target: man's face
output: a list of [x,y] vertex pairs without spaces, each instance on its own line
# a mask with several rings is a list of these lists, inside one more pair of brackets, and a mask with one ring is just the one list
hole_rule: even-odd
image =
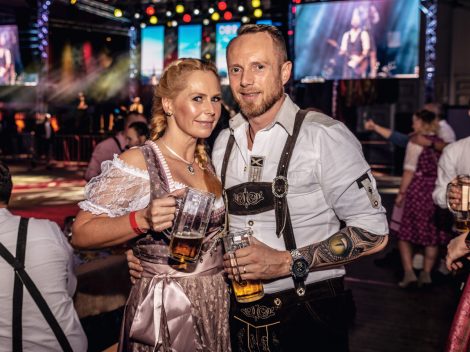
[[244,116],[248,118],[260,116],[272,108],[274,104],[280,100],[283,96],[284,91],[283,87],[290,76],[291,62],[281,63],[280,55],[274,44],[272,38],[266,33],[262,33],[245,34],[236,39],[231,45],[227,54],[227,58],[230,86],[235,100],[238,104]]
[[145,144],[145,136],[139,136],[137,132],[134,128],[128,128],[126,132],[126,139],[128,148],[129,148],[142,145],[144,142]]

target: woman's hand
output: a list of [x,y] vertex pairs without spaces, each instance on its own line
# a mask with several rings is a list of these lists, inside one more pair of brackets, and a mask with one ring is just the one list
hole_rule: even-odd
[[398,193],[396,198],[395,200],[395,204],[396,206],[401,208],[403,206],[404,200],[405,198],[403,193]]
[[128,264],[131,283],[134,284],[142,277],[143,268],[140,263],[140,260],[136,257],[134,255],[132,249],[130,249],[125,252],[126,253],[126,257]]
[[181,189],[173,192],[164,197],[152,201],[148,207],[139,211],[140,222],[138,219],[138,225],[144,224],[146,225],[141,227],[147,229],[150,228],[157,232],[160,232],[171,227],[172,227],[175,216],[176,208],[176,198],[183,197],[185,190]]

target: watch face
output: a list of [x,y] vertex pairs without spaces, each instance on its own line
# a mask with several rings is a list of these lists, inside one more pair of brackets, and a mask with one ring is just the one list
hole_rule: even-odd
[[307,276],[309,270],[309,266],[307,261],[303,258],[298,259],[294,260],[292,268],[292,273],[295,278],[303,278]]

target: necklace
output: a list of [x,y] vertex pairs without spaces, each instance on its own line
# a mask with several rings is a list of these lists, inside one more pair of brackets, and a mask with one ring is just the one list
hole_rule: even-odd
[[183,158],[179,155],[164,142],[162,140],[161,142],[173,156],[177,157],[178,159],[186,164],[188,172],[192,175],[196,174],[193,166],[195,160],[194,158],[192,162],[190,162]]

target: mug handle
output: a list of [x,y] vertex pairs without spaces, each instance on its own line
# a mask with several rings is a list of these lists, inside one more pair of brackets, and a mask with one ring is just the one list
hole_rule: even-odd
[[450,212],[455,215],[457,212],[454,210],[452,208],[449,202],[449,195],[448,197],[450,187],[454,185],[452,182],[450,182],[447,184],[446,191],[446,199],[447,207]]

